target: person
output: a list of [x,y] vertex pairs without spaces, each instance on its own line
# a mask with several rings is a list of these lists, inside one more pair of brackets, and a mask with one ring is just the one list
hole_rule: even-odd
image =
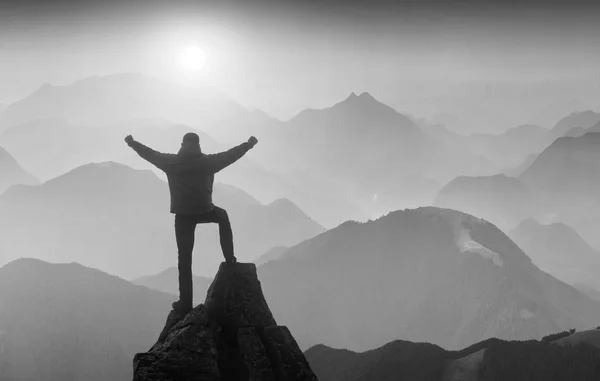
[[238,160],[257,144],[258,140],[253,136],[243,143],[226,151],[214,154],[203,154],[200,145],[199,136],[195,133],[186,133],[183,137],[180,150],[177,154],[160,153],[148,147],[137,141],[129,134],[124,141],[143,158],[164,172],[167,176],[170,193],[170,212],[175,214],[175,233],[178,251],[179,290],[180,294],[179,300],[173,303],[173,310],[185,314],[193,308],[192,255],[194,243],[196,225],[200,223],[217,223],[219,227],[220,243],[226,262],[231,263],[237,262],[234,254],[233,235],[229,218],[225,210],[213,204],[212,198],[214,177],[215,174]]

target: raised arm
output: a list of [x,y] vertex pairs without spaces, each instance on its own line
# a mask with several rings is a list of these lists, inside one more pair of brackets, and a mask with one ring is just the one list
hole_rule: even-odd
[[136,142],[130,134],[125,138],[125,142],[141,157],[157,167],[158,168],[164,171],[169,161],[170,154],[161,153],[150,148],[137,141]]
[[220,171],[240,159],[245,153],[256,145],[258,141],[253,135],[248,141],[241,144],[226,151],[220,153],[207,155],[208,162],[211,172],[216,173]]

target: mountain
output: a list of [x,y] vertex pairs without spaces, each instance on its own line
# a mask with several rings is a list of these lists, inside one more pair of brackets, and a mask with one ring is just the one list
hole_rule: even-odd
[[588,133],[579,137],[563,137],[559,138],[543,151],[525,172],[519,177],[523,182],[546,192],[553,192],[583,194],[597,194],[600,184],[600,133]]
[[[179,273],[177,267],[171,267],[157,274],[144,276],[130,281],[134,284],[145,286],[152,289],[174,295],[177,297],[179,296],[179,288],[178,277]],[[212,279],[202,276],[193,276],[193,288],[194,303],[197,304],[203,302],[207,291],[212,281]]]
[[276,260],[280,258],[285,252],[287,249],[287,247],[279,246],[278,247],[274,247],[272,248],[264,254],[262,255],[256,260],[253,262],[258,266],[259,266],[271,260]]
[[538,153],[549,145],[553,140],[549,130],[540,126],[527,124],[511,128],[500,134],[474,134],[470,136],[470,143],[474,148],[475,152],[488,158],[501,167],[512,167],[522,162],[527,156]]
[[288,249],[280,259],[262,264],[258,270],[266,297],[276,318],[286,321],[301,347],[305,349],[320,343],[332,347],[363,351],[381,346],[393,338],[432,343],[449,349],[460,348],[490,337],[525,340],[567,328],[590,328],[600,320],[600,305],[570,286],[539,270],[516,244],[493,224],[453,210],[428,207],[394,212],[376,220],[364,223],[348,222]]
[[207,134],[191,127],[164,120],[150,119],[141,119],[100,127],[87,127],[70,123],[64,119],[53,118],[51,119],[38,119],[9,129],[2,136],[3,143],[15,156],[19,161],[42,179],[47,180],[61,175],[77,167],[93,162],[115,161],[141,169],[153,168],[152,165],[139,158],[137,154],[126,145],[123,140],[126,135],[131,134],[140,141],[157,150],[164,152],[176,152],[180,147],[182,136],[188,132],[196,132],[200,137],[201,143],[206,152],[216,152],[230,148],[217,142]]
[[306,359],[288,328],[277,324],[263,294],[254,263],[222,263],[206,294],[205,303],[185,314],[172,310],[156,343],[146,352],[136,354],[133,359],[133,381],[188,380],[277,380],[318,381]]
[[432,344],[397,340],[378,348],[360,353],[318,345],[305,352],[306,357],[320,381],[341,381],[345,380],[360,381],[374,380],[389,381],[398,380],[425,381],[464,381],[521,380],[526,381],[594,380],[600,378],[600,371],[596,365],[600,358],[600,351],[598,347],[598,331],[585,331],[551,342],[529,341],[506,341],[494,339],[483,341],[458,351],[448,351]]
[[3,175],[0,178],[0,195],[8,188],[13,185],[17,184],[34,185],[39,183],[39,180],[24,170],[17,162],[5,149],[0,146],[0,173]]
[[596,200],[588,204],[588,209],[586,210],[577,211],[564,220],[570,220],[572,221],[571,225],[583,238],[586,242],[588,242],[595,250],[600,251],[600,237],[598,234],[600,227],[600,200]]
[[595,250],[600,250],[600,239],[597,232],[600,227],[600,197],[600,132],[590,132],[577,137],[563,137],[559,138],[539,155],[533,163],[519,176],[520,180],[534,190],[539,204],[543,205],[543,210],[549,221],[565,223],[573,227]]
[[434,205],[441,207],[454,209],[478,216],[492,222],[502,228],[512,228],[523,219],[532,216],[535,212],[535,199],[529,189],[516,178],[509,177],[503,174],[484,177],[468,177],[464,176],[458,177],[447,184],[441,189],[435,200]]
[[140,286],[135,286],[120,278],[75,263],[65,264],[52,264],[34,259],[18,259],[0,268],[0,306],[0,378],[4,381],[31,380],[74,380],[107,381],[131,379],[131,359],[133,355],[151,345],[164,321],[164,311],[170,307],[172,296]]
[[551,133],[554,138],[562,137],[572,129],[576,127],[580,127],[586,129],[600,122],[600,114],[590,110],[580,111],[574,112],[564,117],[558,121],[556,125],[552,128]]
[[[173,216],[169,212],[169,197],[168,186],[151,172],[135,170],[119,164],[108,162],[83,166],[38,186],[15,186],[0,197],[0,230],[7,235],[0,243],[0,264],[22,256],[30,256],[53,262],[68,262],[73,261],[130,279],[172,267],[178,259],[173,227]],[[265,205],[236,187],[215,184],[214,202],[227,210],[231,220],[237,257],[240,261],[256,259],[271,247],[294,245],[325,230],[288,201],[280,201]],[[222,260],[217,224],[207,224],[197,228],[194,268],[198,275],[210,274]]]
[[527,219],[519,224],[510,236],[541,270],[545,271],[566,283],[573,285],[578,282],[584,283],[597,289],[600,289],[600,281],[597,276],[600,269],[600,251],[594,250],[577,232],[567,225],[562,223],[555,223],[547,225],[543,225],[533,219]]
[[247,110],[214,89],[206,87],[200,88],[188,88],[137,73],[124,73],[112,75],[88,77],[66,86],[56,86],[45,84],[36,91],[22,99],[9,105],[0,117],[0,130],[9,128],[38,119],[61,118],[75,125],[97,126],[116,123],[132,119],[145,118],[155,118],[172,120],[176,122],[194,126],[206,126],[221,130],[227,128],[227,122],[234,122],[238,119],[252,121],[253,126],[268,125],[272,120],[265,115]]
[[530,154],[520,163],[518,165],[511,168],[508,168],[503,172],[506,176],[511,177],[517,177],[521,175],[536,159],[537,158],[537,154]]
[[[388,106],[381,103],[367,93],[359,95],[352,93],[349,97],[329,108],[317,110],[313,109],[305,110],[287,122],[285,127],[277,130],[273,136],[268,136],[269,140],[261,152],[271,155],[285,153],[286,161],[272,164],[283,165],[285,169],[299,167],[315,171],[317,166],[325,173],[339,172],[341,179],[346,180],[347,172],[353,170],[359,181],[377,177],[373,170],[381,165],[381,161],[395,154],[399,156],[403,148],[409,149],[411,153],[417,153],[417,147],[409,147],[408,141],[418,146],[428,143],[428,139],[411,120]],[[398,171],[409,164],[400,161]],[[376,146],[379,150],[378,155],[374,155]]]
[[591,132],[600,132],[600,122],[599,122],[588,128],[580,127],[582,126],[575,127],[569,130],[564,136],[574,137],[578,137]]
[[[357,95],[352,93],[346,99],[327,108],[305,110],[262,139],[260,150],[253,151],[254,157],[267,168],[285,177],[288,181],[301,190],[355,202],[372,215],[379,214],[380,205],[375,205],[373,211],[373,198],[394,189],[410,188],[414,186],[408,182],[421,176],[438,183],[448,181],[455,174],[477,174],[492,173],[495,169],[491,163],[462,149],[434,138],[423,132],[411,119],[379,101],[367,92]],[[400,195],[389,201],[390,205],[413,202]]]
[[[163,173],[141,158],[122,141],[127,134],[132,134],[137,140],[161,152],[178,152],[183,134],[193,132],[199,134],[203,151],[207,153],[219,152],[232,147],[218,142],[202,131],[183,125],[160,119],[139,119],[98,127],[76,126],[61,118],[35,120],[9,129],[1,137],[3,142],[26,167],[31,169],[36,175],[45,180],[59,176],[79,166],[94,162],[112,161],[121,163],[137,169],[150,169],[164,178]],[[251,158],[252,151],[234,165],[219,173],[217,178],[220,182],[241,188],[253,195],[263,203],[269,203],[280,198],[289,198],[324,226],[331,227],[350,219],[365,220],[369,217],[357,205],[339,198],[302,191],[282,176],[271,172]]]
[[586,132],[600,133],[600,121],[594,125],[586,130]]
[[592,287],[585,283],[580,282],[576,282],[573,284],[573,288],[574,287],[592,299],[597,301],[600,302],[600,290],[598,290]]
[[[580,227],[595,229],[596,225],[593,221],[600,211],[600,200],[598,196],[600,192],[600,133],[587,133],[578,137],[563,137],[559,138],[541,153],[531,165],[519,176],[520,180],[536,193],[536,197],[545,215],[552,216],[554,221],[567,223],[581,233]],[[595,246],[593,242],[589,240],[590,234],[582,234],[586,240]]]

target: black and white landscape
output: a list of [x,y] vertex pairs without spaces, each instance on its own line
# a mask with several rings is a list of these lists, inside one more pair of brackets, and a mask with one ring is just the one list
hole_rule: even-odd
[[[600,6],[582,1],[411,1],[154,1],[28,0],[0,2],[0,381],[148,381],[189,379],[192,365],[171,378],[144,378],[137,353],[165,353],[180,344],[174,337],[192,326],[204,326],[204,307],[197,307],[165,344],[158,338],[179,292],[178,252],[167,175],[133,151],[124,140],[127,135],[155,150],[176,155],[186,133],[197,133],[204,154],[223,152],[255,136],[259,141],[246,155],[214,176],[213,203],[227,211],[233,230],[235,254],[245,277],[236,291],[223,288],[223,279],[236,279],[224,266],[217,224],[198,224],[192,260],[194,305],[232,302],[237,294],[265,299],[259,319],[274,321],[302,352],[281,361],[310,367],[320,381],[365,380],[600,380],[600,112]],[[249,360],[234,376],[223,371],[244,357],[237,346],[233,358],[225,349],[232,339],[216,335],[214,347],[220,376],[193,379],[274,379],[253,375]],[[273,362],[275,381],[287,379]],[[275,351],[266,344],[264,350],[272,361]],[[307,372],[294,379],[313,380]]]

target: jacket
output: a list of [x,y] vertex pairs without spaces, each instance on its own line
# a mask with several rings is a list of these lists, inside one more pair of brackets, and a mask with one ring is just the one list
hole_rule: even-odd
[[133,149],[143,158],[164,172],[167,176],[170,193],[170,212],[174,214],[201,214],[211,212],[214,207],[212,200],[214,174],[230,165],[242,157],[250,148],[247,142],[241,144],[224,152],[213,154],[205,154],[201,152],[189,153],[181,152],[177,154],[160,153],[134,140],[128,145]]

